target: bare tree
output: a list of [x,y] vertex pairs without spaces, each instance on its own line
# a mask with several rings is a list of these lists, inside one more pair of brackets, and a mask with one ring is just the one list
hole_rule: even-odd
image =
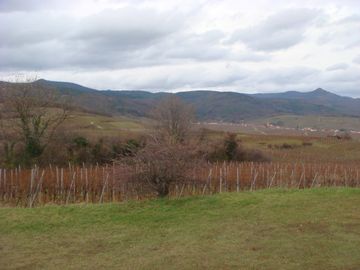
[[199,161],[188,146],[181,144],[171,144],[154,138],[150,141],[148,141],[146,146],[137,153],[135,157],[130,160],[135,179],[134,180],[146,187],[148,187],[156,193],[158,197],[166,197],[169,193],[171,185],[175,183],[178,184],[182,183],[189,179],[189,176],[192,168],[194,168]]
[[185,104],[180,98],[174,95],[172,95],[159,102],[155,109],[153,113],[154,118],[158,121],[158,129],[165,138],[163,138],[171,143],[183,143],[189,133],[194,115],[193,108],[189,105]]
[[41,155],[51,140],[56,130],[60,124],[64,122],[68,115],[68,108],[65,101],[57,94],[55,90],[47,88],[43,85],[37,82],[24,82],[8,83],[1,85],[1,91],[3,103],[2,114],[3,121],[2,125],[3,133],[5,132],[14,134],[18,142],[22,142],[24,147],[24,151],[23,162],[30,163]]

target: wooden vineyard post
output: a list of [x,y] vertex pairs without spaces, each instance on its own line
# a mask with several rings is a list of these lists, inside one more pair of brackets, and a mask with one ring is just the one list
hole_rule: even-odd
[[12,198],[12,191],[14,174],[13,169],[11,169],[10,172],[10,183],[9,196],[10,201]]
[[70,186],[68,192],[68,194],[66,200],[66,204],[68,204],[71,194],[71,191],[75,183],[76,172],[74,170]]
[[332,180],[333,184],[331,185],[336,186],[336,181],[335,181],[337,174],[337,166],[336,164],[334,169],[333,176],[333,182]]
[[182,195],[183,191],[185,187],[185,183],[183,183],[183,184],[178,197],[179,199]]
[[207,187],[207,183],[205,183],[203,187],[202,194],[203,195],[204,195]]
[[202,193],[203,196],[204,194],[206,189],[208,186],[211,192],[211,180],[212,174],[212,170],[210,167],[210,169],[207,181],[204,186]]
[[291,189],[294,185],[294,181],[295,183],[294,178],[294,168],[293,168],[291,173],[290,180],[290,187]]
[[4,169],[3,181],[4,191],[4,197],[3,195],[4,199],[5,199],[7,195],[7,171],[8,170]]
[[34,194],[30,196],[29,202],[29,206],[31,209],[34,203],[36,198],[41,191],[41,187],[45,172],[45,170],[43,170],[41,176],[39,180],[36,188]]
[[34,173],[35,175],[34,169],[31,169],[30,184],[28,199],[29,199],[29,204],[30,206],[30,202],[32,198],[33,187],[34,183],[34,176],[35,178]]
[[88,168],[85,168],[85,185],[86,199],[86,203],[90,202],[89,201],[89,191],[88,176]]
[[109,175],[109,173],[107,173],[106,176],[106,178],[102,188],[102,191],[100,196],[99,203],[102,203],[103,201],[104,194],[106,186],[107,186]]
[[59,177],[59,170],[57,166],[56,167],[56,185],[54,191],[54,200],[56,201],[58,198],[60,182]]
[[311,189],[315,184],[317,179],[318,173],[316,173],[313,179],[311,186]]
[[225,167],[224,170],[223,176],[224,180],[223,179],[224,185],[224,189],[226,193],[228,190],[228,178],[227,180],[228,176],[228,167],[226,163],[224,162]]
[[269,184],[268,188],[270,189],[274,180],[276,176],[277,172],[275,171],[273,176],[270,181]]
[[116,201],[115,200],[115,167],[113,163],[112,168],[112,202]]
[[349,186],[348,185],[347,175],[347,171],[345,167],[344,169],[344,177],[345,187]]
[[1,198],[3,198],[4,193],[4,189],[2,187],[2,169],[0,169],[0,184]]
[[256,181],[258,174],[257,170],[254,175],[253,180],[251,184],[250,191],[254,191],[252,190],[256,188]]
[[223,182],[222,175],[222,168],[220,168],[219,184],[219,193],[222,193],[222,180]]
[[240,179],[239,170],[239,166],[237,166],[236,169],[236,189],[238,193],[240,190]]
[[306,168],[304,164],[303,165],[303,185],[305,189],[306,187],[306,183],[307,185],[306,180]]
[[64,180],[64,170],[65,169],[61,168],[60,175],[60,194],[61,200],[63,200],[63,196]]

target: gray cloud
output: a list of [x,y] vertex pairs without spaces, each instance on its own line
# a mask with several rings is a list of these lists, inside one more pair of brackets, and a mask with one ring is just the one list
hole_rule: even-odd
[[[348,82],[353,83],[357,82],[360,83],[360,75],[359,77],[360,72],[360,68],[356,67],[354,67],[350,69],[345,71],[346,70],[339,70],[336,72],[329,73],[325,73],[324,78],[327,82],[338,82],[336,83],[342,82],[340,83]],[[360,85],[359,83],[358,87],[359,89],[359,85]]]
[[[162,71],[163,74],[165,72],[165,77],[160,74],[154,74],[151,79],[151,83],[150,84],[152,89],[168,89],[166,90],[177,89],[189,88],[196,89],[206,89],[217,88],[219,89],[233,85],[237,82],[245,80],[249,76],[250,72],[247,70],[236,68],[231,70],[227,70],[225,66],[220,66],[216,68],[210,68],[204,67],[201,69],[195,67],[191,68],[177,68],[175,73],[167,71]],[[148,82],[145,82],[145,84],[141,84],[142,88],[149,88]]]
[[46,12],[34,12],[25,16],[21,13],[7,13],[0,16],[0,35],[4,38],[0,39],[0,54],[1,58],[0,67],[12,69],[36,69],[63,68],[68,66],[90,68],[88,67],[109,68],[123,66],[147,65],[155,60],[146,59],[150,48],[179,30],[182,26],[183,16],[179,13],[167,14],[157,12],[151,9],[124,8],[116,10],[108,10],[80,19],[71,18],[60,15],[56,16]]
[[82,42],[84,46],[99,48],[103,50],[114,50],[141,47],[145,47],[149,44],[166,36],[178,30],[180,27],[184,18],[177,14],[168,15],[151,9],[142,9],[128,7],[116,10],[106,10],[102,12],[86,18],[80,22],[77,28],[71,34],[72,39]]
[[169,58],[187,59],[208,60],[212,60],[228,58],[230,54],[230,50],[219,43],[224,38],[225,34],[220,31],[213,30],[200,34],[183,34],[179,35],[170,42],[164,52],[164,57]]
[[329,71],[344,70],[348,68],[349,66],[348,64],[344,63],[339,63],[328,67],[326,70]]
[[353,59],[353,62],[357,64],[360,64],[360,55],[359,55]]
[[18,13],[12,13],[0,14],[0,36],[2,37],[0,41],[0,47],[22,47],[55,39],[62,39],[65,35],[70,30],[73,25],[73,20],[65,16],[57,16],[42,12],[30,13],[28,14]]
[[156,44],[156,49],[152,52],[157,54],[155,57],[163,59],[163,61],[206,61],[223,61],[256,62],[266,61],[272,58],[271,56],[264,54],[245,51],[238,51],[222,41],[227,38],[224,32],[217,30],[211,30],[199,34],[191,33],[177,33],[177,35],[160,44]]
[[353,14],[353,15],[345,17],[346,18],[341,19],[338,23],[339,24],[344,24],[355,23],[359,23],[360,21],[360,14]]
[[317,10],[305,9],[294,9],[290,10],[285,10],[269,17],[258,25],[244,29],[240,29],[233,33],[230,42],[236,42],[240,41],[244,43],[249,47],[255,50],[268,51],[273,51],[290,48],[303,40],[305,32],[308,26],[312,24],[319,15],[321,13]]
[[7,13],[0,16],[0,35],[5,38],[0,40],[0,67],[9,70],[40,70],[65,68],[96,69],[131,68],[135,67],[174,64],[191,61],[223,61],[256,62],[270,60],[270,55],[235,50],[222,42],[226,37],[225,33],[219,30],[206,31],[202,33],[195,33],[184,31],[184,14],[175,11],[171,13],[161,13],[148,8],[139,8],[127,7],[122,9],[110,10],[105,10],[96,14],[77,19],[59,14],[55,15],[44,11],[31,12],[25,16],[23,12]]
[[61,66],[65,67],[67,66],[67,62],[71,57],[70,53],[62,48],[60,44],[55,41],[49,41],[45,42],[33,44],[23,47],[8,47],[0,49],[0,68],[4,70],[9,70],[13,71],[20,70],[26,71],[27,70],[37,70],[50,69]]
[[[322,4],[307,4],[315,9],[305,9],[295,1],[291,1],[293,9],[282,10],[289,1],[279,0],[264,4],[262,0],[252,3],[229,0],[194,1],[134,0],[51,0],[47,1],[33,0],[0,0],[0,74],[32,71],[42,77],[57,80],[68,80],[102,89],[106,88],[171,90],[184,89],[207,89],[249,91],[309,90],[319,87],[338,92],[355,93],[359,90],[359,72],[360,56],[356,57],[360,43],[359,35],[360,27],[358,1],[342,0],[320,0]],[[340,9],[330,3],[340,4],[348,9]],[[237,25],[254,25],[236,30]],[[248,11],[242,16],[238,12],[241,8]],[[300,45],[292,50],[285,50],[296,45]]]
[[318,43],[322,45],[326,44],[330,44],[335,47],[342,50],[346,50],[360,46],[360,36],[353,33],[360,32],[360,13],[355,13],[331,24],[323,27],[321,35],[318,39]]
[[350,67],[345,70],[339,70],[332,72],[327,72],[323,73],[321,77],[319,78],[321,82],[322,87],[331,91],[339,93],[343,95],[348,95],[356,97],[360,97],[360,76],[359,78],[360,71],[360,67]]
[[54,9],[61,8],[71,3],[71,0],[65,0],[61,1],[55,0],[45,0],[47,1],[39,0],[1,0],[0,3],[0,12],[6,12],[27,11],[38,10],[51,9],[49,8]]
[[203,63],[194,66],[174,67],[165,69],[157,68],[148,74],[141,69],[137,69],[132,72],[119,73],[117,79],[123,83],[125,89],[143,89],[172,90],[176,89],[180,90],[189,89],[210,89],[240,91],[263,91],[267,90],[272,91],[288,89],[304,89],[309,91],[308,84],[314,82],[316,78],[321,75],[321,71],[304,67],[287,67],[272,69],[263,69],[254,71],[242,68],[237,64],[210,66]]
[[316,69],[307,67],[292,67],[288,68],[283,68],[263,70],[256,76],[260,78],[257,80],[261,83],[272,83],[276,85],[283,86],[297,84],[301,83],[305,83],[312,80],[319,75],[320,71]]

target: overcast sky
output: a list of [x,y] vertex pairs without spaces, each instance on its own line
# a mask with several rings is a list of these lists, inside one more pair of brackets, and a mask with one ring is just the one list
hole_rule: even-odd
[[7,79],[19,73],[51,80],[68,81],[99,89],[141,89],[155,91],[176,91],[198,89],[230,90],[248,93],[293,90],[308,91],[320,87],[339,94],[360,97],[360,0],[254,0],[250,1],[232,0],[133,0],[129,1],[115,0],[46,0],[0,0],[0,79]]

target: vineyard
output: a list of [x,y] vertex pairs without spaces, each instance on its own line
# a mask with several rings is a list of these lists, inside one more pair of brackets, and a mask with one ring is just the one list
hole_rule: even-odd
[[[66,168],[53,167],[26,169],[19,168],[13,169],[0,169],[0,200],[3,205],[31,207],[48,204],[93,203],[114,202],[130,200],[142,200],[152,198],[156,196],[149,188],[135,180],[131,168],[114,164],[110,166],[83,166],[75,167],[70,165]],[[276,163],[238,163],[232,162],[230,163],[216,163],[203,167],[194,169],[186,178],[187,180],[172,185],[170,191],[170,197],[175,198],[192,195],[200,195],[229,192],[251,191],[270,188],[291,188],[300,189],[316,187],[331,187],[335,186],[354,187],[360,187],[359,163],[286,163],[282,162]]]

